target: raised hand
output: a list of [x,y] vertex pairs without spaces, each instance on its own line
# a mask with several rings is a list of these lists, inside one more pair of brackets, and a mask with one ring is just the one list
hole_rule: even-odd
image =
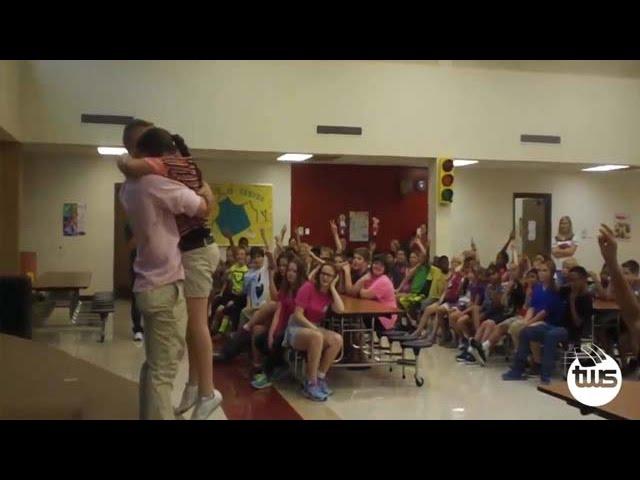
[[330,226],[330,228],[333,234],[337,234],[338,232],[338,228],[336,223],[335,220],[331,219],[329,222]]
[[330,285],[331,290],[332,289],[335,289],[340,277],[336,274]]
[[601,253],[603,258],[607,264],[613,264],[617,263],[617,242],[614,234],[612,230],[606,224],[601,224],[600,233],[598,237],[598,241]]
[[509,240],[511,241],[515,240],[516,236],[515,229],[512,229],[511,233],[510,231]]

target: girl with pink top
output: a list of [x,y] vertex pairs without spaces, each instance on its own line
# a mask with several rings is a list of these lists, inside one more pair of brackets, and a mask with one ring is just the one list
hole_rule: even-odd
[[314,281],[307,281],[298,291],[295,298],[295,309],[289,320],[285,335],[284,345],[290,345],[294,350],[306,352],[307,357],[306,370],[306,379],[304,383],[304,395],[315,401],[325,401],[332,392],[327,385],[326,374],[342,349],[343,345],[342,337],[338,333],[324,329],[320,325],[325,318],[330,307],[336,313],[344,312],[344,304],[336,289],[338,279],[337,270],[333,264],[325,263],[320,269]]

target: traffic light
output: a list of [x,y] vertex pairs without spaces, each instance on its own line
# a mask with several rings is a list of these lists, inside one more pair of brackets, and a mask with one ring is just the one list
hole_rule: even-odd
[[448,158],[438,158],[438,196],[441,204],[451,204],[453,201],[454,166],[453,160]]

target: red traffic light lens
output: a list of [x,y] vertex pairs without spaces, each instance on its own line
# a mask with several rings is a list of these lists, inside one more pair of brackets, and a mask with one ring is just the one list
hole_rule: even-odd
[[441,167],[443,171],[448,172],[452,171],[454,166],[453,161],[452,159],[448,159],[444,161],[443,160]]
[[450,187],[453,183],[454,179],[453,175],[449,174],[447,174],[443,176],[441,180],[442,185],[446,187]]

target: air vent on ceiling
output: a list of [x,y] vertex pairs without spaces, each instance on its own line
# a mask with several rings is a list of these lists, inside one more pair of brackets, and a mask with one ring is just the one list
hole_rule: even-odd
[[362,135],[362,127],[337,126],[317,125],[317,134],[326,134],[349,135]]
[[561,136],[543,135],[536,135],[524,134],[520,136],[521,142],[526,143],[533,143],[554,144],[561,144]]
[[81,114],[81,122],[84,123],[105,124],[118,125],[125,125],[131,122],[135,118],[131,116],[112,115],[90,114]]
[[307,163],[310,162],[332,162],[336,161],[342,157],[342,155],[317,154],[315,154],[312,158],[307,161]]

